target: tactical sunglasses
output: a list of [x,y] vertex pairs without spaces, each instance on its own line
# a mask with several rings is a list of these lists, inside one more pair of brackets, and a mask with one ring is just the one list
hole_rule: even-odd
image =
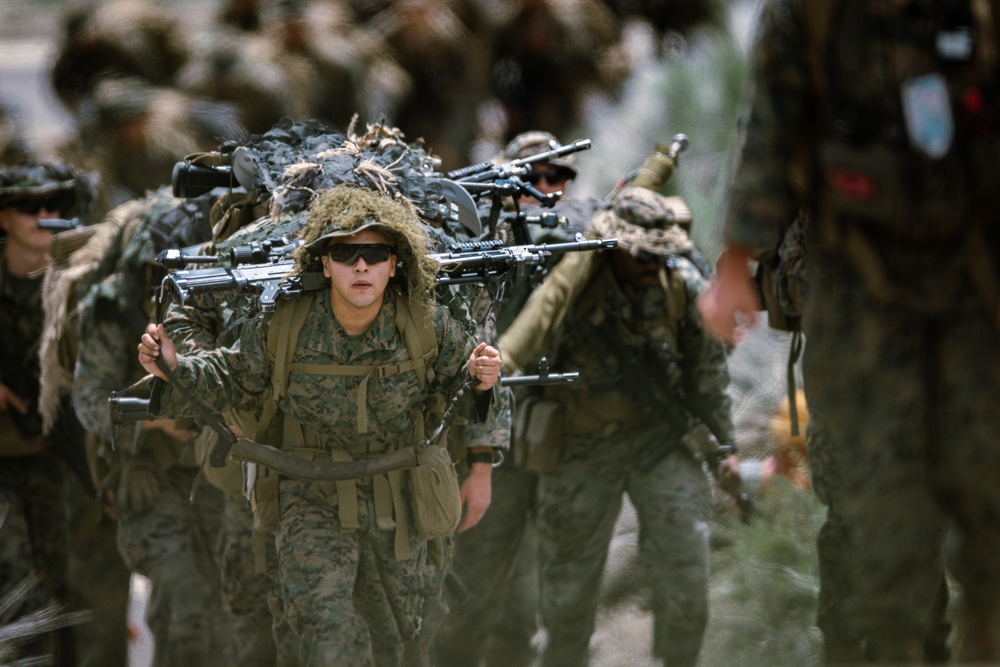
[[394,252],[394,248],[387,244],[335,244],[327,248],[327,254],[333,261],[344,264],[353,265],[362,257],[368,265],[381,263],[387,261]]
[[546,170],[538,171],[533,171],[528,174],[526,178],[531,185],[536,185],[543,178],[550,184],[561,184],[571,179],[573,175],[571,171],[562,167],[554,167]]
[[9,204],[19,213],[27,215],[37,215],[43,207],[50,212],[63,212],[64,200],[60,198],[48,198],[44,199],[26,199]]

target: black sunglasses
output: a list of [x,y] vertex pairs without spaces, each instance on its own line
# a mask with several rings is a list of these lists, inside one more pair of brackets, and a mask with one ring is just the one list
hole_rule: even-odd
[[550,184],[561,184],[573,178],[572,171],[562,167],[554,167],[549,169],[541,171],[533,171],[528,174],[526,179],[531,185],[535,185],[543,178]]
[[10,205],[19,213],[27,215],[37,215],[43,207],[50,212],[62,212],[64,201],[59,198],[48,198],[44,199],[30,199],[18,201]]
[[327,254],[334,262],[353,265],[362,257],[368,265],[376,264],[387,261],[394,252],[394,248],[386,244],[337,244],[328,247]]
[[645,251],[640,251],[630,257],[636,262],[642,264],[657,263],[662,261],[662,257]]

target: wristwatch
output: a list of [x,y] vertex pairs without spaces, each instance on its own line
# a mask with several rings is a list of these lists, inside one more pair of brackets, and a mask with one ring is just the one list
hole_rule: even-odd
[[466,460],[467,465],[471,468],[473,463],[488,463],[492,465],[494,464],[494,456],[493,451],[485,452],[474,452],[471,450],[467,450]]

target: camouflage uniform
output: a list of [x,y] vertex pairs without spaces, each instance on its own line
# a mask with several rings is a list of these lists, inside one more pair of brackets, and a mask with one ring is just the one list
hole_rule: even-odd
[[[871,656],[880,661],[919,662],[940,586],[945,530],[950,521],[957,527],[952,571],[963,589],[964,659],[994,661],[1000,657],[1000,633],[997,629],[1000,570],[995,555],[1000,544],[1000,496],[993,481],[1000,470],[1000,455],[995,436],[1000,423],[995,400],[1000,379],[1000,333],[996,330],[998,237],[983,217],[997,195],[991,179],[997,143],[996,107],[995,4],[941,1],[830,3],[844,11],[823,17],[821,3],[787,0],[766,6],[754,53],[754,89],[740,162],[733,185],[725,231],[726,245],[745,247],[761,258],[773,253],[798,206],[807,201],[815,215],[802,326],[808,338],[803,367],[810,408],[820,415],[830,449],[841,464],[835,476],[839,513],[846,530],[843,570],[851,573],[851,595],[843,602],[845,630],[866,638]],[[900,106],[901,91],[913,92],[928,73],[945,73],[920,105]],[[977,37],[964,48],[948,50],[946,37],[963,24]],[[929,123],[953,132],[922,133]]]
[[[199,468],[189,445],[160,430],[146,430],[130,424],[117,428],[130,437],[119,440],[111,467],[121,470],[114,503],[118,519],[118,550],[130,570],[150,578],[152,588],[146,619],[155,640],[154,665],[217,665],[218,648],[224,642],[219,574],[212,555],[222,515],[222,492],[197,480]],[[141,210],[117,234],[81,301],[79,343],[73,391],[76,410],[87,429],[106,442],[114,439],[107,398],[141,378],[144,372],[124,341],[135,340],[152,314],[148,288],[158,282],[158,269],[150,262],[160,248],[188,245],[180,240],[183,217],[197,217],[197,207],[186,208],[163,189],[143,200]],[[190,226],[186,240],[197,237]]]
[[[293,664],[290,657],[279,657],[276,640],[280,641],[283,652],[280,656],[294,655],[294,644],[287,635],[278,631],[282,617],[278,603],[274,571],[258,572],[251,508],[243,494],[220,486],[225,493],[223,516],[215,549],[216,558],[220,571],[223,601],[229,622],[226,663],[235,667],[265,666],[277,664]],[[167,310],[164,326],[169,336],[178,341],[178,347],[188,352],[235,343],[235,330],[226,325],[231,315],[222,301],[209,294],[194,295],[183,305],[172,302]],[[274,562],[273,554],[264,554],[266,566],[273,568]],[[206,474],[209,483],[216,483],[213,477]]]
[[[71,474],[66,454],[80,449],[82,434],[65,401],[56,412],[54,427],[46,432],[39,409],[40,364],[38,354],[44,319],[42,304],[42,272],[16,276],[10,269],[9,253],[23,250],[4,244],[5,232],[0,237],[0,383],[15,394],[29,409],[23,416],[12,406],[0,411],[0,506],[4,507],[0,521],[0,598],[32,574],[41,580],[21,607],[13,610],[16,618],[57,601],[66,602],[67,527],[65,503],[67,477]],[[46,202],[46,210],[70,217],[86,203],[85,178],[67,165],[29,163],[0,171],[0,214],[24,215],[12,207],[35,201]],[[60,661],[70,660],[69,643],[45,643],[56,636],[51,634],[42,644],[26,649],[25,656],[47,652]]]
[[[447,618],[435,641],[435,664],[445,667],[485,664],[503,666],[530,665],[536,654],[532,641],[538,629],[538,573],[535,522],[537,473],[525,468],[514,443],[503,463],[492,472],[492,501],[488,512],[477,525],[455,537],[455,571],[469,593],[469,598]],[[597,201],[579,201],[560,198],[554,207],[544,209],[538,204],[521,204],[520,210],[530,216],[550,212],[568,219],[568,227],[546,228],[536,223],[528,223],[532,243],[558,243],[572,240],[576,231],[583,231],[597,205]],[[496,317],[496,331],[501,335],[524,306],[534,285],[530,277],[515,276],[505,290],[503,305]],[[525,132],[508,144],[498,162],[528,157],[559,145],[555,137],[548,132]],[[575,176],[574,155],[570,155],[550,159],[547,164],[566,169]],[[510,210],[500,214],[500,236],[513,237],[514,233],[507,219]],[[513,406],[532,389],[513,391]],[[494,448],[508,449],[510,443],[491,442]],[[480,217],[485,219],[489,213],[481,210]],[[492,431],[494,440],[503,433]],[[507,238],[508,243],[521,242],[513,238]],[[478,444],[468,437],[468,444]]]
[[[342,484],[278,477],[278,516],[274,536],[285,620],[298,643],[297,664],[400,665],[405,643],[420,634],[427,545],[413,534],[409,493],[389,474]],[[326,289],[311,297],[309,311],[297,337],[292,363],[307,365],[290,373],[287,391],[276,403],[284,422],[281,435],[268,430],[270,443],[317,461],[345,452],[356,461],[409,442],[418,419],[436,396],[451,397],[464,384],[466,355],[473,347],[470,334],[439,305],[427,304],[438,349],[422,387],[415,370],[369,379],[323,372],[328,365],[374,366],[408,361],[409,354],[396,325],[397,306],[391,286],[379,313],[365,333],[349,337],[334,317]],[[171,383],[155,383],[152,405],[159,415],[195,414],[207,408],[224,410],[271,391],[273,368],[267,349],[272,316],[267,313],[244,324],[237,344],[181,357]],[[355,201],[347,220],[316,215],[302,236],[316,244],[302,254],[303,262],[321,249],[329,236],[350,234],[368,223],[366,208]],[[411,281],[419,261],[410,242],[408,256],[397,242],[401,264],[409,267]],[[383,484],[400,489],[388,508],[381,506]],[[323,197],[350,192],[352,188],[337,186]],[[302,437],[293,440],[291,424],[300,424]],[[394,232],[405,226],[420,229],[409,216]],[[386,198],[356,191],[369,202]],[[353,486],[357,506],[344,495]],[[334,231],[318,236],[329,224]],[[489,423],[497,419],[492,408]],[[360,419],[364,409],[367,426]],[[367,396],[359,394],[367,384]]]
[[506,365],[517,369],[544,353],[559,371],[578,370],[588,381],[580,386],[547,386],[543,396],[560,404],[565,414],[545,444],[556,456],[551,469],[541,475],[538,490],[542,620],[547,636],[541,665],[586,665],[590,638],[593,633],[601,578],[624,491],[629,493],[640,521],[640,553],[652,591],[655,657],[671,665],[693,665],[697,659],[707,619],[709,487],[701,462],[712,444],[690,413],[677,407],[681,395],[699,402],[720,426],[722,439],[733,442],[724,350],[702,333],[694,301],[706,280],[682,254],[691,244],[668,215],[666,199],[644,188],[624,188],[596,213],[591,234],[620,238],[620,252],[647,253],[663,260],[648,265],[656,280],[642,288],[620,283],[613,266],[617,259],[609,253],[578,253],[565,258],[557,265],[501,340]]

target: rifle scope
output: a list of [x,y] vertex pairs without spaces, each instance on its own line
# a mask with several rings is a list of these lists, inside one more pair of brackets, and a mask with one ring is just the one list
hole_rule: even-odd
[[217,187],[232,188],[241,187],[229,166],[218,166],[214,167],[198,165],[186,161],[176,162],[173,169],[171,180],[173,196],[181,198],[193,198],[206,193]]

